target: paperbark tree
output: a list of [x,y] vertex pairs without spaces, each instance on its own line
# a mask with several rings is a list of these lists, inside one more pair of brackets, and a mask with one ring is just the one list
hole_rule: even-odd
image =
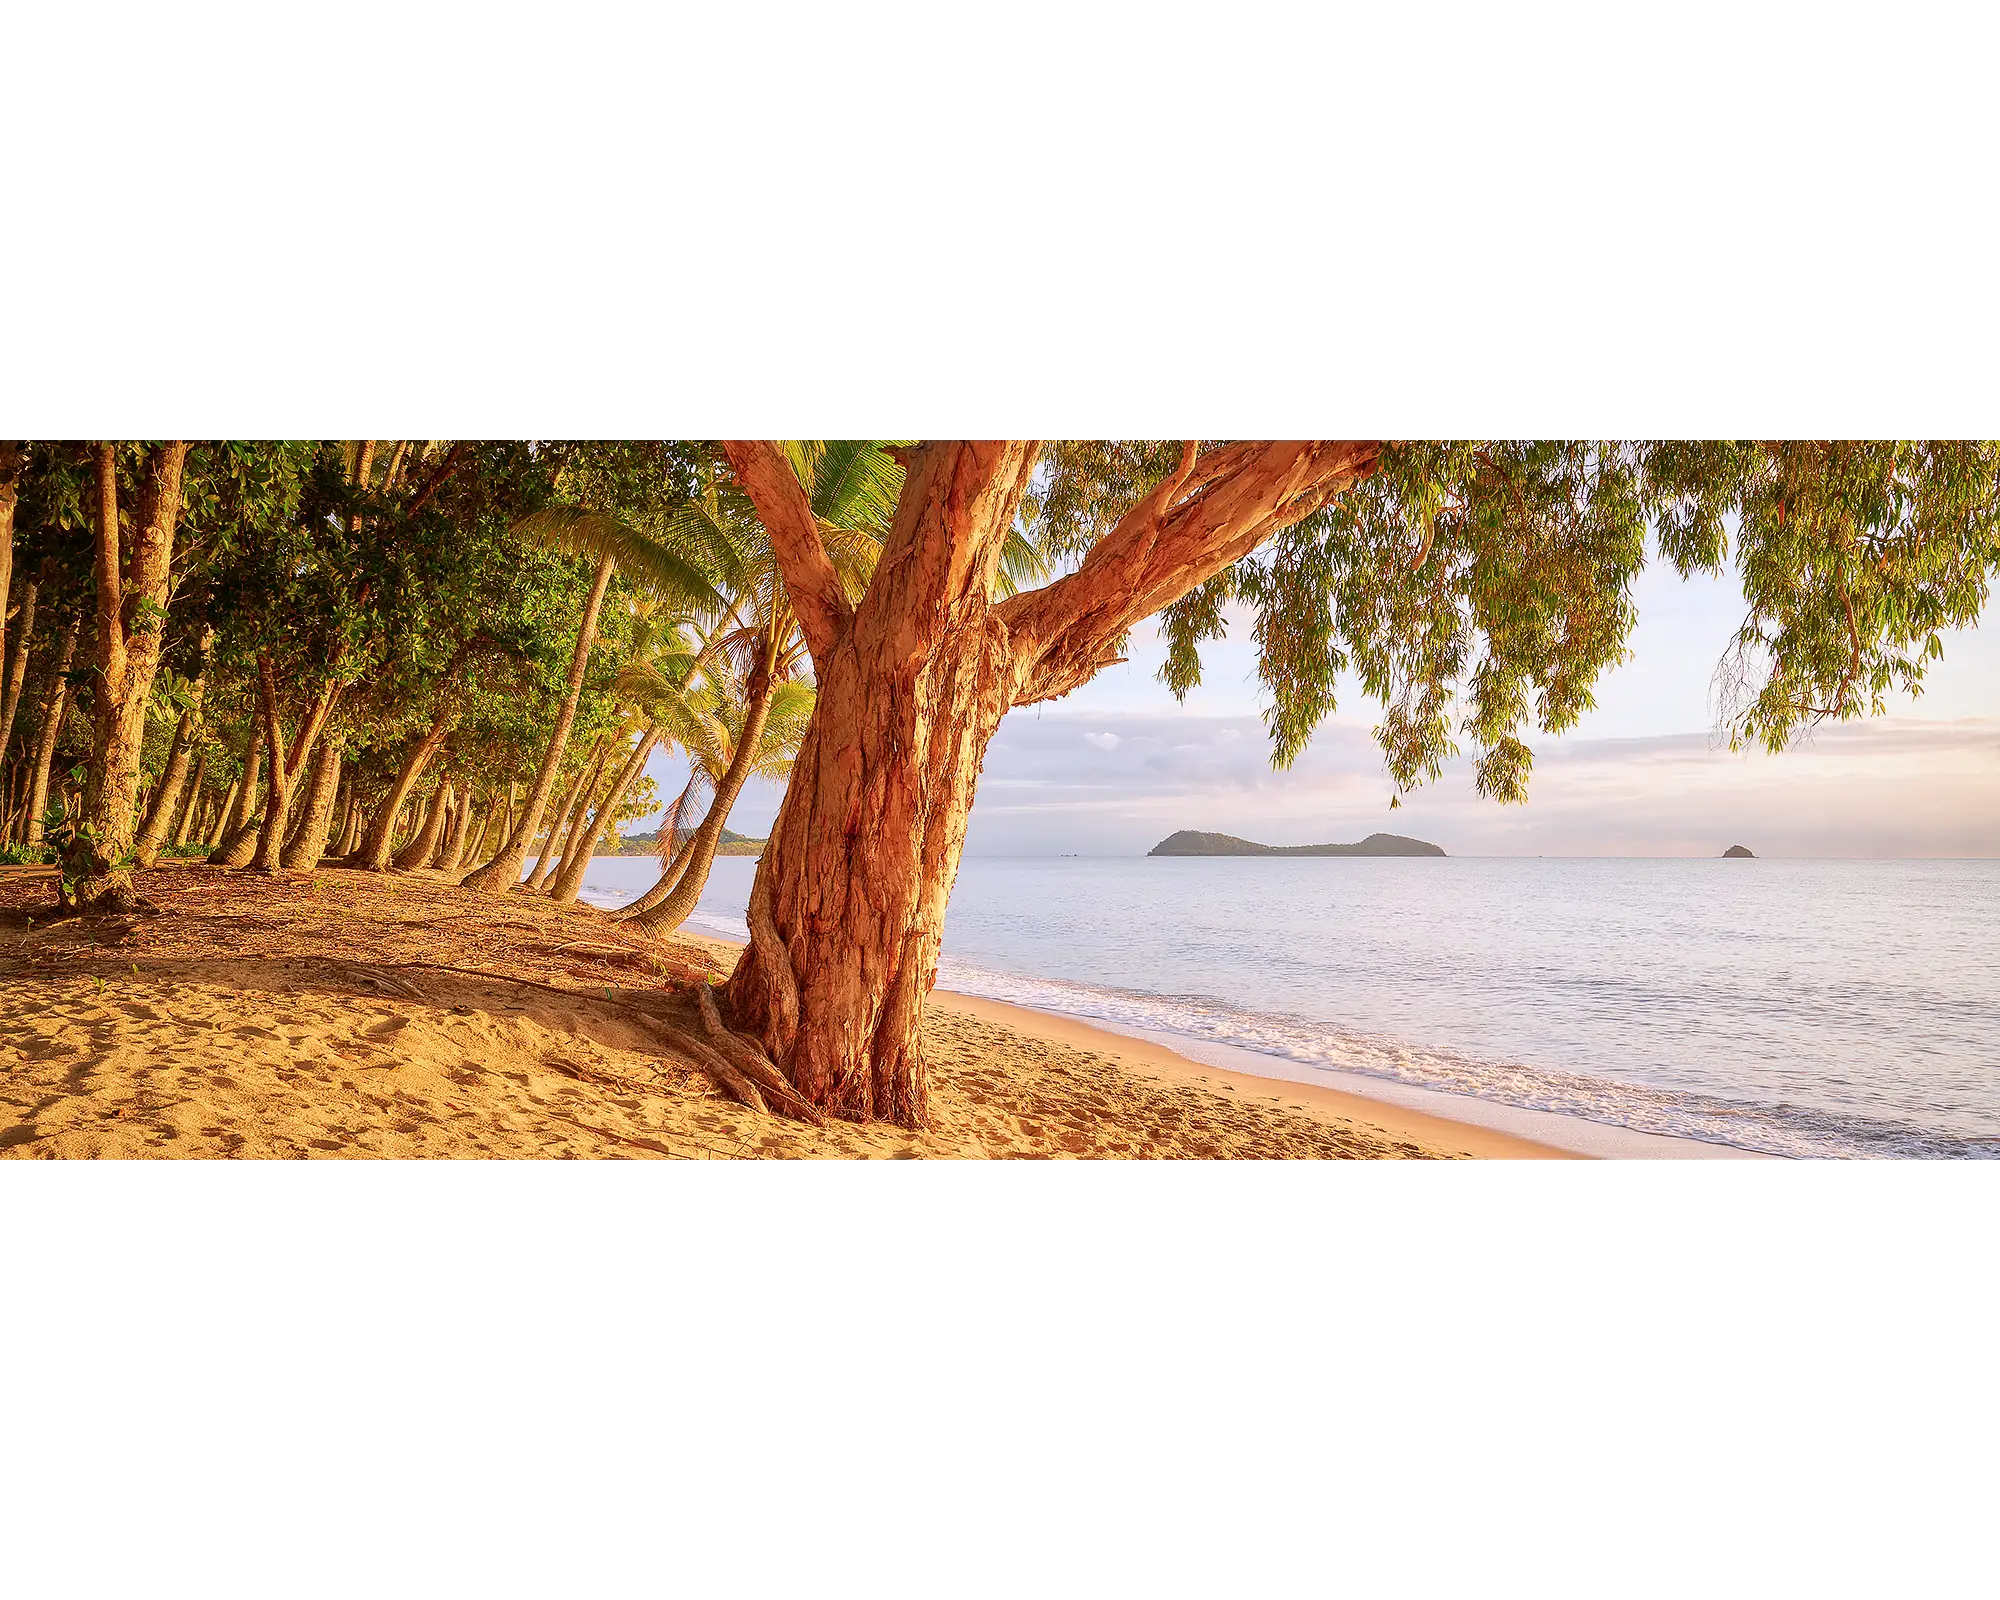
[[781,451],[766,441],[726,441],[730,462],[764,524],[812,654],[819,703],[756,875],[748,915],[752,938],[725,991],[733,1020],[756,1039],[809,1103],[844,1116],[922,1124],[928,1099],[918,1034],[983,753],[1007,709],[1067,694],[1115,659],[1126,632],[1370,472],[1378,447],[1369,441],[1246,441],[1202,453],[1188,443],[1177,469],[1144,496],[1068,577],[996,604],[1000,558],[1038,457],[1032,442],[931,441],[913,450],[889,537],[864,598],[852,605],[836,575],[797,477]]
[[136,905],[131,856],[147,703],[159,662],[188,441],[170,441],[145,448],[140,475],[140,489],[129,532],[121,525],[115,445],[106,440],[98,445],[96,489],[96,645],[92,676],[94,747],[83,796],[83,819],[65,856],[60,893],[65,904],[89,911],[126,911]]

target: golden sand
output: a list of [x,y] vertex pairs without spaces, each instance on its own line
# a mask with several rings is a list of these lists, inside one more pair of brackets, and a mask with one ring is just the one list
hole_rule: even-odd
[[49,884],[17,876],[0,882],[0,1154],[16,1157],[121,1158],[919,1157],[1392,1158],[1554,1154],[1540,1146],[1330,1091],[1219,1072],[1147,1043],[992,1003],[939,994],[924,1027],[934,1124],[922,1132],[834,1123],[822,1130],[754,1112],[718,1095],[706,1077],[661,1055],[640,1012],[692,1025],[681,984],[726,970],[727,949],[697,938],[648,942],[591,907],[558,908],[535,896],[477,897],[421,873],[393,877],[334,870],[270,878],[198,865],[142,873],[140,887],[159,915],[49,922]]

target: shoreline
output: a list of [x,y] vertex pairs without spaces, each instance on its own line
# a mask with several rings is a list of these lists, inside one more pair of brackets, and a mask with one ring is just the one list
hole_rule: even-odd
[[[1368,1127],[1390,1137],[1449,1147],[1481,1159],[1573,1160],[1578,1159],[1763,1160],[1779,1158],[1726,1145],[1635,1130],[1560,1113],[1534,1110],[1332,1070],[1301,1067],[1238,1046],[1188,1039],[1161,1031],[1120,1029],[1107,1023],[940,988],[931,997],[949,1013],[983,1018],[1037,1039],[1107,1055],[1129,1070],[1158,1081],[1197,1085],[1311,1112],[1324,1119]],[[733,957],[746,941],[712,933],[682,931],[679,936]],[[1283,1093],[1270,1092],[1273,1084],[1285,1084]]]

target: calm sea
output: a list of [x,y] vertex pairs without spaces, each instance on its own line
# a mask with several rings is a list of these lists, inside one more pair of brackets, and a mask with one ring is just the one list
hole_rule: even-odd
[[[1307,1068],[1329,1068],[1632,1128],[1793,1157],[2000,1158],[2000,861],[1754,861],[1615,859],[984,859],[966,861],[950,906],[942,986],[1111,1024],[1250,1049]],[[741,938],[754,860],[720,859],[691,928]],[[585,898],[609,906],[631,899],[658,875],[651,858],[598,858],[588,873]]]

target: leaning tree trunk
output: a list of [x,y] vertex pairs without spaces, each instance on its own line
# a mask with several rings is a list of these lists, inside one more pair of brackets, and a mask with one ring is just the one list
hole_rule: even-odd
[[553,831],[528,887],[535,890],[543,890],[549,886],[558,863],[565,868],[585,850],[584,830],[595,795],[595,789],[613,747],[608,740],[600,739],[594,748],[590,762],[575,788],[568,814],[558,835]]
[[253,715],[250,720],[249,743],[246,750],[241,786],[219,832],[218,844],[207,859],[210,864],[236,868],[246,865],[254,855],[259,831],[257,801],[258,784],[263,774],[265,750],[263,731],[259,719]]
[[96,644],[93,678],[94,746],[83,798],[83,823],[67,853],[58,892],[64,903],[86,910],[128,911],[136,902],[131,863],[140,762],[148,701],[160,658],[188,441],[171,441],[149,448],[129,534],[120,525],[113,443],[101,441],[97,461]]
[[366,871],[388,872],[391,862],[391,845],[396,823],[408,796],[430,761],[448,736],[457,714],[456,703],[450,703],[427,732],[407,754],[394,783],[378,805],[361,846],[356,852],[356,864]]
[[280,864],[287,869],[309,871],[316,867],[325,851],[333,820],[343,761],[343,734],[325,734],[312,757],[305,796],[297,826],[281,852]]
[[451,783],[446,779],[440,781],[423,816],[423,820],[409,841],[392,858],[391,866],[400,871],[407,871],[424,866],[436,849],[451,796]]
[[433,865],[439,870],[450,873],[458,871],[464,859],[468,842],[471,836],[471,821],[476,808],[476,785],[468,784],[467,791],[455,807],[448,831]]
[[660,824],[659,841],[665,853],[660,856],[661,870],[659,877],[639,898],[618,910],[614,916],[620,920],[633,918],[652,908],[670,894],[684,872],[687,862],[687,835],[680,825],[695,781],[692,775],[674,804],[663,816]]
[[[26,442],[0,440],[0,660],[4,660],[7,631],[6,616],[12,576],[15,516],[19,482],[26,465]],[[5,730],[0,727],[0,752],[4,752]],[[31,607],[27,614],[32,621]]]
[[1113,661],[1128,629],[1237,561],[1372,470],[1377,447],[1370,441],[1237,441],[1206,452],[1185,441],[1180,464],[1095,544],[1076,570],[1039,590],[994,602],[1000,553],[1033,469],[1035,449],[1019,442],[931,441],[913,451],[889,536],[861,603],[849,603],[802,488],[782,452],[759,441],[724,441],[732,466],[762,519],[815,665],[817,704],[754,882],[747,914],[752,938],[726,988],[727,1008],[809,1103],[844,1116],[922,1124],[928,1100],[919,1035],[983,753],[1008,708],[1067,695]]
[[203,636],[200,652],[202,667],[191,686],[189,702],[180,719],[165,768],[154,792],[134,845],[135,865],[148,869],[154,865],[174,819],[191,760],[192,746],[198,736],[206,681],[207,662],[215,637],[212,627]]
[[466,877],[463,886],[494,894],[505,894],[519,882],[526,851],[541,821],[543,809],[565,751],[596,634],[599,611],[615,565],[614,558],[607,554],[600,560],[579,630],[565,697],[519,826],[494,860]]
[[601,737],[593,746],[585,766],[551,814],[552,818],[546,839],[540,845],[534,865],[525,878],[523,886],[528,891],[539,892],[549,880],[564,846],[563,841],[575,818],[578,808],[585,801],[587,785],[593,781],[602,759],[603,743]]
[[8,749],[23,686],[35,621],[39,582],[30,581],[24,591],[12,643],[7,650],[4,689],[0,689],[0,757]]
[[45,818],[51,767],[69,697],[68,675],[81,625],[80,613],[71,623],[64,637],[33,758],[26,805],[25,844],[39,848],[45,841]]
[[730,813],[757,760],[775,687],[766,664],[759,662],[748,684],[744,720],[730,764],[716,785],[711,806],[682,853],[682,862],[675,886],[661,901],[629,919],[633,924],[657,935],[680,927],[698,904]]
[[652,748],[658,735],[648,729],[640,738],[633,751],[615,775],[589,820],[580,830],[549,889],[549,895],[557,904],[574,904],[578,897],[590,862],[610,820],[615,817]]
[[[338,682],[327,685],[311,706],[289,750],[285,749],[278,713],[274,677],[267,653],[259,652],[259,668],[267,727],[267,739],[274,756],[265,816],[251,870],[271,872],[282,866],[283,849],[292,828],[291,810],[298,777],[312,755],[343,691]],[[337,668],[343,651],[336,651],[332,665]]]
[[203,790],[208,762],[208,746],[205,740],[200,745],[194,773],[172,842],[175,850],[181,850],[187,845],[192,826],[205,804]]

